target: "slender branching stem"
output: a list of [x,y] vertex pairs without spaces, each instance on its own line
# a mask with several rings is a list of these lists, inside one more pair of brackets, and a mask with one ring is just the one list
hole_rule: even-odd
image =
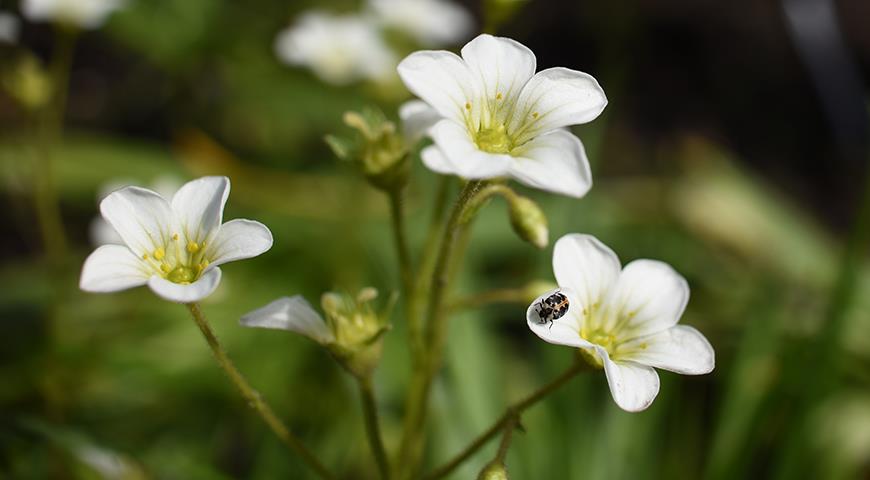
[[197,303],[191,303],[187,306],[194,320],[204,337],[220,367],[226,374],[245,400],[257,413],[278,438],[292,451],[300,456],[307,465],[323,479],[336,479],[324,466],[281,421],[259,393],[254,390],[226,353],[210,326]]
[[579,373],[590,368],[584,361],[577,359],[569,368],[553,380],[540,388],[522,400],[508,407],[504,413],[487,429],[476,438],[464,449],[449,461],[424,477],[427,480],[433,480],[445,477],[469,458],[500,432],[505,431],[505,437],[502,442],[497,458],[503,461],[510,443],[510,435],[505,429],[513,430],[518,423],[523,412],[543,399],[565,384]]
[[379,418],[371,380],[370,378],[358,378],[365,425],[369,443],[377,464],[382,479],[387,480],[390,478],[390,472],[388,459],[382,438],[379,422]]
[[410,252],[407,240],[403,207],[403,188],[397,188],[389,191],[388,195],[390,207],[393,234],[398,255],[400,274],[404,297],[409,298],[414,289],[414,275]]
[[447,333],[447,311],[445,299],[452,275],[457,269],[451,268],[457,248],[470,221],[465,214],[467,205],[476,197],[484,183],[477,181],[471,181],[466,184],[452,210],[442,234],[431,282],[428,286],[429,296],[423,340],[424,351],[422,360],[416,365],[409,389],[404,425],[403,440],[399,457],[400,478],[410,478],[418,468],[425,438],[423,434],[431,384],[441,365],[444,345]]

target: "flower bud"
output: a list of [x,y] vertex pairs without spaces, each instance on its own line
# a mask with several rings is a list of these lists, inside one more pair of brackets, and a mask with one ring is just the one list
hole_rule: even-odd
[[365,378],[370,375],[379,362],[382,352],[382,336],[390,328],[386,323],[386,313],[378,315],[369,303],[377,297],[377,291],[372,288],[364,288],[355,298],[348,295],[330,292],[322,295],[321,304],[324,311],[326,324],[334,336],[334,341],[326,346],[331,353],[344,368],[359,378]]
[[524,240],[538,248],[542,249],[546,247],[548,243],[548,225],[546,216],[537,204],[529,198],[517,195],[508,198],[510,219],[511,224],[515,232]]
[[504,464],[500,461],[494,460],[487,465],[479,474],[477,478],[479,480],[508,480],[509,478],[507,470]]
[[382,190],[391,191],[402,187],[407,183],[410,167],[407,156],[408,150],[403,136],[399,134],[394,123],[387,120],[380,111],[369,109],[361,113],[350,111],[346,112],[343,117],[344,123],[358,132],[354,141],[327,135],[326,141],[339,159],[352,162],[365,176],[373,186]]
[[45,106],[51,98],[53,90],[50,78],[48,73],[36,58],[30,55],[23,55],[16,64],[7,69],[5,65],[0,79],[4,88],[21,106],[31,111],[35,111]]

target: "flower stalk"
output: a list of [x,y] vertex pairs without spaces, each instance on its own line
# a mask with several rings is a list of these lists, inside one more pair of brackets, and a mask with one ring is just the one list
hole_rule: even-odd
[[[512,430],[518,425],[521,415],[528,409],[560,388],[578,374],[589,369],[589,365],[580,358],[577,358],[570,367],[557,377],[522,400],[508,407],[502,415],[486,430],[477,437],[471,443],[448,462],[434,470],[423,478],[427,480],[434,480],[445,477],[467,460],[494,437],[507,428]],[[505,433],[506,440],[502,441],[497,458],[503,461],[510,444],[510,435]]]
[[300,456],[307,465],[323,479],[336,479],[316,457],[286,426],[277,416],[271,407],[255,389],[248,382],[229,357],[211,328],[198,303],[189,303],[187,306],[195,323],[202,333],[218,364],[248,404],[255,411],[278,438],[292,451]]
[[358,381],[367,436],[370,447],[374,456],[382,479],[387,480],[390,478],[390,472],[389,463],[379,424],[379,418],[372,385],[371,378],[358,378]]

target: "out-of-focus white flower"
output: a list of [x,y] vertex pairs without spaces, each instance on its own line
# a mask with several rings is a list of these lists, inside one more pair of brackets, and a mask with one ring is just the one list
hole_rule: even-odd
[[22,12],[30,21],[49,21],[70,24],[87,29],[97,28],[103,24],[108,16],[114,11],[122,7],[125,2],[124,0],[22,0]]
[[0,12],[0,43],[6,43],[13,44],[18,41],[20,30],[20,22],[17,17],[7,12]]
[[338,85],[342,85],[363,79],[383,81],[389,78],[393,73],[397,60],[394,54],[382,39],[377,28],[365,18],[353,16],[339,16],[321,12],[309,12],[301,17],[295,24],[281,32],[276,39],[275,50],[278,57],[287,64],[307,66],[312,69],[316,75],[326,82]]
[[259,222],[237,219],[222,224],[223,209],[229,194],[230,184],[226,177],[204,177],[184,184],[169,201],[154,191],[137,187],[125,187],[108,195],[100,204],[102,214],[122,238],[125,245],[105,245],[96,249],[86,260],[80,277],[80,287],[87,292],[114,292],[147,284],[151,290],[164,299],[181,303],[196,302],[211,294],[220,283],[221,271],[218,266],[228,262],[257,256],[271,248],[273,241],[271,231]]
[[[533,302],[527,310],[527,322],[533,332],[547,342],[579,348],[590,361],[603,367],[615,402],[626,411],[642,411],[652,403],[659,390],[659,378],[653,367],[689,375],[707,374],[715,368],[714,350],[705,337],[695,328],[677,324],[689,300],[689,288],[685,279],[664,262],[642,259],[631,262],[622,269],[616,253],[590,235],[570,234],[559,239],[554,247],[553,262],[554,273],[560,289],[543,295]],[[562,310],[565,306],[559,295],[567,299],[567,310]]]
[[589,122],[596,118],[608,103],[604,93],[594,77],[581,72],[559,67],[542,70],[536,74],[536,58],[530,50],[514,40],[482,34],[462,48],[461,57],[446,51],[417,51],[399,63],[398,72],[407,87],[444,117],[428,131],[436,143],[423,151],[422,158],[427,167],[439,173],[452,174],[471,179],[480,179],[509,176],[528,186],[575,197],[584,196],[592,184],[590,169],[582,142],[563,127]]
[[[109,223],[101,216],[97,216],[92,221],[89,228],[89,234],[92,245],[97,246],[112,244],[124,245],[123,240]],[[181,182],[179,178],[172,176],[160,176],[153,181],[149,188],[164,198],[169,198],[180,188]],[[133,185],[136,182],[119,179],[105,183],[101,186],[97,197],[98,203],[113,192],[127,186]]]
[[397,29],[413,37],[423,46],[430,47],[452,44],[468,38],[472,29],[472,18],[468,11],[459,5],[449,1],[441,0],[369,0],[369,4],[376,17],[384,26]]

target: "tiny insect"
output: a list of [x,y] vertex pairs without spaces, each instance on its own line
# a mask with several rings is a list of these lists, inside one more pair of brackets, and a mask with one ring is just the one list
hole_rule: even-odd
[[539,317],[539,324],[549,324],[549,328],[551,329],[554,321],[564,316],[569,308],[569,301],[566,295],[558,291],[537,303],[536,310]]

